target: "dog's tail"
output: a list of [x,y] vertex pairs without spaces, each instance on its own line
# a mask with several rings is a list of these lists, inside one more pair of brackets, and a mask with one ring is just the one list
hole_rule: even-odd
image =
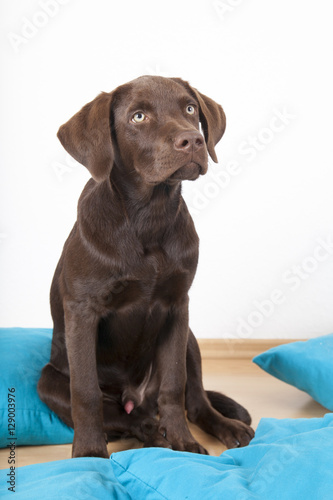
[[240,420],[248,425],[252,424],[251,423],[251,417],[247,410],[242,406],[238,403],[232,399],[220,393],[213,391],[206,391],[209,400],[214,409],[215,409],[225,417]]

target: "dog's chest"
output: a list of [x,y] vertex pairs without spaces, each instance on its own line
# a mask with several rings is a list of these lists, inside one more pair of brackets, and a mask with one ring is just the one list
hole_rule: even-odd
[[163,306],[168,307],[182,299],[187,293],[193,279],[195,271],[197,258],[196,251],[191,258],[187,255],[185,260],[179,253],[176,258],[171,252],[167,252],[163,247],[156,245],[144,249],[141,255],[132,262],[131,266],[125,266],[126,271],[119,273],[115,273],[111,270],[109,279],[107,279],[103,287],[103,292],[100,297],[103,306],[111,310],[119,310],[133,306],[138,303],[145,303],[147,306],[153,303],[160,302]]

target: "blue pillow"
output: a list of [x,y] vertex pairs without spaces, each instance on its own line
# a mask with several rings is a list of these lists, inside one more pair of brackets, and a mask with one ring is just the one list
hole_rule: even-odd
[[[22,467],[17,470],[8,477],[8,470],[0,471],[0,499],[31,500],[41,499],[46,500],[72,499],[87,500],[103,500],[107,499],[132,500],[124,488],[115,477],[109,459],[95,458],[78,458],[51,462]],[[14,488],[14,490],[7,489]]]
[[168,449],[146,449],[126,451],[112,454],[111,459],[116,477],[126,489],[132,498],[149,500],[164,499],[216,500],[224,498],[230,500],[246,500],[253,499],[262,500],[331,499],[333,490],[332,462],[333,458],[333,414],[328,414],[324,418],[304,419],[262,419],[257,429],[255,437],[247,447],[225,451],[220,457],[206,456],[173,451]]
[[333,413],[322,418],[304,419],[261,419],[255,437],[247,447],[228,450],[218,457],[179,452],[161,448],[147,448],[114,453],[110,459],[92,458],[80,458],[33,465],[20,468],[12,477],[16,488],[14,496],[8,489],[8,469],[0,471],[0,497],[21,500],[37,499],[54,500],[60,498],[73,499],[115,499],[176,500],[180,499],[199,500],[203,499],[212,500],[220,499],[235,500],[294,500],[299,498],[303,500],[327,500],[332,498],[333,484],[332,464],[333,460]]
[[52,335],[52,329],[14,328],[0,328],[0,365],[1,369],[0,390],[0,447],[5,447],[16,438],[16,445],[38,445],[70,443],[73,439],[74,431],[63,423],[56,414],[49,409],[40,399],[37,392],[37,385],[43,366],[49,361]]
[[332,334],[304,341],[299,341],[279,346],[271,349],[255,357],[253,362],[270,374],[281,380],[294,386],[308,393],[319,403],[333,412],[333,334]]

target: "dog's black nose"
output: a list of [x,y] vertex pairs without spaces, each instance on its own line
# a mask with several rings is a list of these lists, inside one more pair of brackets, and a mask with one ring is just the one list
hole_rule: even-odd
[[203,136],[199,132],[195,131],[184,131],[186,132],[181,132],[176,135],[174,142],[174,147],[177,151],[188,152],[194,152],[198,150],[203,147],[204,143]]

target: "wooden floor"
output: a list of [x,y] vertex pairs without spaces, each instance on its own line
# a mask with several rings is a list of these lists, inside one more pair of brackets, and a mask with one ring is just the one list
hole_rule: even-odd
[[[250,361],[254,355],[264,351],[268,348],[283,342],[271,340],[249,341],[221,341],[205,340],[200,342],[203,359],[204,388],[220,391],[233,398],[246,407],[252,416],[253,428],[257,427],[260,419],[264,417],[285,418],[321,417],[328,411],[313,400],[306,394],[278,380],[267,374]],[[17,447],[16,452],[17,466],[47,462],[71,457],[71,444],[67,445],[24,447]],[[225,450],[224,446],[218,441],[190,424],[191,429],[193,434],[200,443],[204,445],[211,455],[219,455]],[[110,443],[108,447],[109,453],[122,450],[141,447],[141,443],[134,439]],[[7,468],[7,450],[3,448],[0,452],[0,469]]]

